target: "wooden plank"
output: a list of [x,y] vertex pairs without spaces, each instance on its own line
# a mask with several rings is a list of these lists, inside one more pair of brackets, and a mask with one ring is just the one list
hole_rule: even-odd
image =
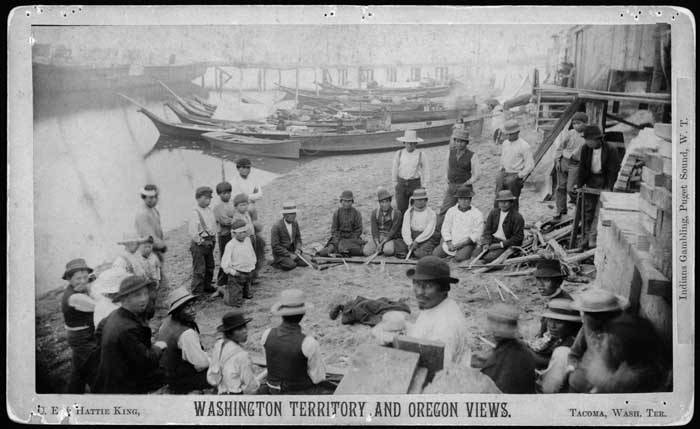
[[671,210],[672,206],[672,193],[663,187],[654,187],[652,201],[655,206],[663,210]]
[[662,157],[663,165],[662,172],[666,175],[672,175],[673,173],[672,159],[670,158]]
[[634,193],[610,192],[602,192],[600,198],[602,210],[603,209],[614,211],[637,211],[637,202],[639,198],[638,194]]
[[417,368],[420,355],[416,353],[392,348],[369,344],[361,344],[349,360],[349,368],[346,376],[342,379],[334,393],[335,395],[352,394],[407,394]]
[[409,387],[409,389],[407,393],[412,394],[418,394],[422,393],[423,388],[426,383],[426,378],[428,373],[428,369],[424,367],[418,367]]
[[653,170],[645,165],[642,169],[642,181],[650,186],[662,186],[663,184],[664,178],[662,173],[658,171]]
[[655,220],[658,216],[658,208],[653,205],[654,204],[650,202],[640,198],[639,201],[639,210]]
[[650,153],[647,158],[646,162],[646,166],[652,170],[659,172],[663,172],[664,164],[663,158],[658,154],[654,153]]
[[645,201],[652,203],[654,202],[654,191],[656,188],[645,183],[641,183],[640,186],[640,197]]
[[427,369],[427,382],[432,381],[435,373],[443,369],[444,361],[444,352],[445,344],[441,342],[426,340],[402,335],[394,338],[394,347],[398,349],[420,354],[418,365]]

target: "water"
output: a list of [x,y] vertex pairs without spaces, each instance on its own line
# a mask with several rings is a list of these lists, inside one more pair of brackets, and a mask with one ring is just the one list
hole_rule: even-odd
[[[34,200],[36,293],[40,294],[60,286],[65,262],[81,256],[93,267],[113,259],[121,249],[116,243],[124,233],[133,231],[134,212],[141,204],[139,190],[145,183],[155,183],[160,189],[159,209],[165,231],[183,225],[194,203],[195,188],[205,185],[214,188],[221,179],[223,166],[226,178],[231,179],[235,171],[236,154],[212,152],[204,141],[181,141],[161,137],[152,123],[132,105],[113,93],[82,92],[43,96],[34,101]],[[280,94],[273,92],[244,94],[264,102],[260,105],[238,104],[238,93],[207,94],[197,87],[173,88],[180,94],[196,93],[219,105],[216,116],[235,120],[260,119],[271,113],[274,100]],[[301,161],[250,157],[254,167],[252,174],[263,184],[296,167]],[[159,115],[177,121],[174,115],[161,104],[170,97],[164,90],[151,88],[147,90],[132,90],[127,94]]]

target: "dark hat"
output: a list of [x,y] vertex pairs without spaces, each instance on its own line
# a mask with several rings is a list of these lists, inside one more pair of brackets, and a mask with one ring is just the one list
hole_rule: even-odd
[[572,123],[574,121],[579,121],[584,123],[584,124],[588,123],[589,117],[588,119],[588,115],[584,112],[577,112],[573,115],[572,119]]
[[85,270],[90,273],[94,272],[92,268],[88,267],[84,259],[80,258],[69,261],[66,265],[65,271],[62,278],[64,280],[69,280],[73,274],[77,271]]
[[512,192],[509,190],[502,190],[497,193],[497,196],[495,200],[496,201],[512,201],[516,200],[515,196],[513,196]]
[[354,201],[354,197],[352,191],[346,190],[342,192],[340,196],[340,200],[349,200]]
[[552,277],[555,278],[562,277],[566,277],[566,274],[562,271],[562,267],[558,259],[548,259],[547,260],[543,260],[536,265],[536,270],[534,274],[535,277],[539,277],[548,278]]
[[203,186],[196,189],[195,198],[197,199],[201,197],[202,196],[207,195],[211,197],[213,192],[211,188],[207,186]]
[[250,322],[253,318],[246,318],[242,310],[232,310],[224,315],[222,318],[222,324],[217,327],[217,331],[222,332],[226,332],[240,327],[245,325]]
[[561,298],[556,298],[549,301],[547,305],[547,310],[542,315],[542,317],[551,319],[575,322],[581,322],[580,312],[572,307],[573,300]]
[[456,193],[456,197],[459,198],[473,198],[474,194],[473,189],[473,187],[469,185],[462,185],[457,189]]
[[247,158],[241,158],[237,160],[236,165],[237,168],[246,167],[250,167],[251,165],[251,161]]
[[236,206],[239,204],[243,203],[247,203],[250,201],[249,200],[248,196],[244,193],[240,193],[235,196],[233,202],[234,206]]
[[232,186],[229,182],[223,181],[216,185],[216,193],[219,195],[223,193],[230,192],[232,191]]
[[392,197],[391,193],[385,188],[383,187],[379,187],[377,193],[377,201],[381,201],[393,198]]
[[247,230],[247,224],[244,220],[240,219],[235,219],[231,225],[231,230],[234,232],[243,232],[243,230]]
[[583,138],[587,140],[590,139],[596,139],[604,137],[604,135],[601,130],[597,125],[587,125],[583,130]]
[[407,270],[406,275],[413,280],[446,280],[450,283],[457,283],[459,280],[450,276],[450,267],[445,261],[435,256],[430,255],[422,258],[418,261],[415,268],[409,269]]
[[118,302],[124,297],[145,287],[155,286],[155,282],[145,277],[139,276],[129,276],[121,281],[118,292],[112,295],[112,302]]

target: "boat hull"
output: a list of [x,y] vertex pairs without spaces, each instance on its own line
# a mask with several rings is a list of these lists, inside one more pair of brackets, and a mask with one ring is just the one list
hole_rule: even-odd
[[301,144],[299,140],[272,140],[253,138],[237,134],[225,132],[212,132],[203,134],[203,138],[209,142],[213,148],[244,155],[291,159],[298,159],[300,155],[300,150]]
[[159,117],[145,108],[139,108],[139,111],[151,120],[158,130],[161,135],[186,139],[200,139],[204,133],[216,131],[222,131],[221,127],[191,124],[180,124],[167,121]]

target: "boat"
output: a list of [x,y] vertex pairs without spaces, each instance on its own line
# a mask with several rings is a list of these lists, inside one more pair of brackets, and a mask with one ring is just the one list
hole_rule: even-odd
[[299,140],[293,139],[277,140],[257,138],[225,131],[203,133],[202,137],[210,143],[215,148],[236,153],[241,155],[271,157],[275,158],[298,159],[300,155],[300,150],[301,144]]
[[214,110],[219,106],[212,104],[211,104],[207,102],[202,98],[196,95],[192,95],[195,100],[209,109]]
[[381,87],[365,89],[350,88],[346,88],[326,83],[319,83],[322,89],[320,92],[323,94],[334,95],[340,95],[344,94],[353,95],[357,95],[406,96],[411,96],[415,94],[428,94],[427,98],[447,96],[451,90],[452,86],[448,85],[436,86],[423,86],[407,88],[393,88]]
[[161,81],[157,82],[162,86],[175,97],[178,102],[189,114],[205,118],[211,118],[213,112],[208,111],[193,104],[184,99],[177,94]]
[[184,123],[206,125],[218,126],[221,128],[231,128],[239,125],[239,122],[235,121],[220,119],[208,118],[196,115],[193,115],[186,111],[181,105],[170,102],[166,102],[165,105],[177,116],[180,121]]
[[391,123],[408,123],[417,122],[436,121],[454,119],[456,120],[467,115],[474,113],[475,108],[467,108],[465,109],[452,109],[428,111],[395,111],[391,112]]
[[179,138],[201,138],[204,133],[223,130],[222,127],[209,125],[189,124],[170,122],[160,117],[144,107],[139,107],[138,111],[142,113],[152,121],[160,133],[161,135]]
[[212,107],[205,105],[204,105],[192,97],[183,97],[186,102],[191,106],[196,107],[196,108],[213,114],[215,111],[217,107],[216,106],[212,108]]

